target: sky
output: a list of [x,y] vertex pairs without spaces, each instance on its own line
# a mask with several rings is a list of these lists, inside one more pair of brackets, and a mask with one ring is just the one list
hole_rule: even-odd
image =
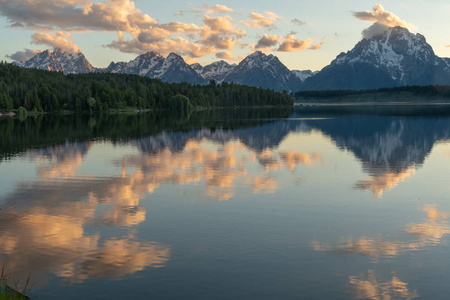
[[0,0],[0,60],[13,61],[25,60],[40,51],[58,47],[71,52],[82,51],[94,67],[107,67],[111,61],[130,61],[138,55],[154,50],[165,56],[172,52],[178,53],[189,63],[199,62],[204,65],[223,59],[230,63],[238,63],[246,56],[258,50],[276,56],[291,70],[320,70],[331,62],[339,53],[351,50],[358,41],[388,27],[401,26],[408,28],[411,32],[423,34],[438,56],[450,58],[450,2],[446,0],[412,0],[408,1],[392,0],[383,3],[363,0],[281,0],[277,1],[233,0],[219,2],[192,0],[188,2],[177,0],[154,1],[140,0]]

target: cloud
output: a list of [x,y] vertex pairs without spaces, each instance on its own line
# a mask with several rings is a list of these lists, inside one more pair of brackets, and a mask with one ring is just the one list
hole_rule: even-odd
[[254,49],[267,49],[272,47],[278,44],[283,39],[281,36],[275,35],[270,35],[264,34],[262,38],[260,39],[254,47]]
[[217,4],[213,6],[208,6],[207,4],[203,4],[199,6],[196,6],[191,3],[187,3],[191,8],[189,12],[193,13],[196,17],[201,17],[205,14],[216,14],[231,13],[236,12],[232,9],[224,5]]
[[149,28],[151,29],[141,32],[138,36],[138,38],[139,42],[144,43],[153,43],[159,41],[160,41],[171,36],[171,32],[167,30],[160,28]]
[[95,3],[90,0],[84,0],[80,1],[72,0],[51,1],[41,0],[23,0],[21,1],[0,1],[0,13],[12,24],[34,30],[51,30],[76,31],[80,32],[93,30],[100,31],[123,31],[135,35],[139,32],[141,28],[157,24],[157,21],[135,7],[134,1],[128,0],[107,0]]
[[60,48],[64,51],[74,53],[80,52],[80,49],[73,43],[72,37],[70,33],[64,33],[59,31],[54,34],[43,32],[37,32],[32,35],[32,43],[40,45],[46,45],[55,48]]
[[164,24],[160,24],[156,26],[152,26],[151,28],[159,29],[163,29],[168,31],[172,33],[182,34],[189,33],[196,33],[200,32],[201,28],[198,26],[194,24],[190,24],[178,22],[172,22]]
[[249,15],[250,20],[244,21],[241,22],[248,27],[259,28],[265,27],[267,28],[272,27],[275,22],[279,20],[279,16],[272,12],[267,11],[263,13],[265,15],[254,12],[251,12]]
[[223,50],[233,50],[235,47],[235,42],[233,38],[226,36],[222,36],[219,34],[213,32],[210,32],[206,33],[204,38],[200,41],[202,45],[212,47],[216,49]]
[[25,49],[22,51],[18,51],[10,55],[6,55],[6,57],[12,59],[13,61],[20,62],[24,62],[28,60],[37,54],[41,52],[41,50],[31,49]]
[[200,57],[206,55],[215,53],[218,51],[214,47],[208,46],[203,45],[198,43],[193,43],[181,37],[176,37],[178,38],[166,39],[153,43],[142,43],[135,39],[131,40],[123,41],[113,41],[105,46],[112,49],[116,49],[122,52],[127,53],[144,53],[150,51],[156,51],[164,55],[168,54],[171,52],[175,52],[180,55],[185,56],[192,58]]
[[[231,8],[220,4],[210,6],[205,4],[198,7],[191,5],[191,10],[178,10],[174,15],[182,15],[189,12],[194,12],[200,19],[195,23],[173,22],[161,23],[156,19],[137,8],[135,0],[28,0],[12,1],[0,0],[0,15],[4,16],[10,27],[25,30],[32,30],[36,32],[32,37],[32,43],[54,47],[59,47],[67,51],[76,52],[80,49],[74,44],[71,34],[75,32],[104,32],[117,33],[118,39],[102,45],[126,53],[141,54],[148,51],[156,51],[164,55],[174,52],[184,56],[186,60],[191,60],[205,55],[216,54],[223,57],[231,57],[228,53],[237,47],[244,48],[250,46],[262,49],[268,45],[272,48],[282,41],[278,36],[264,36],[255,44],[243,39],[247,36],[247,32],[239,27],[244,25],[253,28],[273,28],[275,22],[280,19],[277,14],[267,11],[263,13],[250,12],[246,21],[235,20],[229,15],[235,11]],[[292,50],[298,47],[296,43],[291,41],[290,46],[286,45],[281,48]],[[294,19],[295,24],[302,24],[302,20]],[[211,16],[207,14],[221,14],[217,16]],[[13,57],[20,57],[19,53]]]
[[218,35],[210,35],[209,38],[202,41],[203,45],[207,46],[212,47],[219,50],[234,50],[235,46],[235,42],[234,39],[226,37],[222,37]]
[[159,24],[156,20],[141,11],[135,7],[134,1],[126,0],[107,0],[104,2],[93,3],[87,8],[83,10],[83,15],[88,17],[88,21],[90,21],[90,27],[101,29],[99,30],[113,31],[121,30],[129,33],[135,37],[144,29],[150,26]]
[[218,58],[225,59],[233,59],[234,57],[234,55],[229,51],[222,51],[224,52],[220,52],[216,53],[216,57]]
[[234,10],[224,5],[221,5],[217,4],[207,10],[206,13],[209,14],[225,13],[229,13],[234,12]]
[[302,26],[306,25],[306,22],[296,18],[290,21],[292,22],[292,23],[297,26]]
[[[133,0],[105,0],[97,3],[90,0],[36,0],[4,1],[0,0],[0,13],[16,28],[41,31],[33,35],[33,43],[59,47],[73,52],[80,50],[73,43],[70,35],[61,34],[58,32],[85,32],[94,31],[118,33],[118,40],[110,42],[107,46],[123,52],[141,54],[146,51],[156,51],[166,54],[170,52],[177,52],[183,55],[187,55],[191,58],[219,52],[223,50],[231,50],[235,48],[236,42],[246,35],[245,31],[235,27],[232,23],[233,19],[229,16],[211,17],[204,14],[201,26],[179,22],[161,23],[137,8]],[[211,7],[204,5],[199,10],[209,13],[229,13],[235,11],[224,5],[217,4]],[[124,36],[131,36],[131,39],[124,39]],[[56,30],[57,34],[47,33]],[[177,15],[183,14],[180,10]]]
[[234,61],[241,61],[245,58],[242,56],[234,56],[234,54],[229,51],[223,51],[215,54],[216,58],[229,60]]
[[212,29],[210,30],[217,31],[223,33],[234,33],[234,27],[228,19],[229,18],[223,17],[215,17],[215,18],[205,15],[204,18],[203,22],[208,26]]
[[313,44],[314,40],[312,39],[302,40],[298,40],[295,36],[291,35],[288,35],[278,49],[277,51],[286,52],[295,52],[308,49],[311,50],[317,50],[321,48],[322,44],[322,42],[317,43]]
[[370,27],[363,30],[362,33],[363,38],[369,39],[370,38],[374,36],[380,35],[387,31],[389,28],[389,27],[383,24],[376,22],[377,23],[373,23]]
[[213,47],[219,50],[233,50],[235,47],[235,41],[242,39],[240,38],[246,34],[245,30],[237,29],[232,25],[230,21],[231,17],[227,16],[221,17],[210,17],[205,14],[203,21],[205,25],[202,29],[200,33],[201,38],[200,43],[205,46]]
[[413,30],[417,27],[404,21],[392,13],[384,10],[383,6],[380,4],[376,4],[373,8],[373,12],[368,11],[356,12],[352,14],[357,18],[366,21],[376,22],[389,27],[394,27],[398,26],[407,28]]

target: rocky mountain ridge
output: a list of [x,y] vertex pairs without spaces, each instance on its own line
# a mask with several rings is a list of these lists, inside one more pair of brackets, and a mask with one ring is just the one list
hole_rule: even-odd
[[206,84],[213,80],[219,84],[224,81],[282,91],[294,92],[300,89],[303,78],[307,78],[310,71],[295,71],[298,72],[307,72],[304,75],[299,76],[292,72],[273,55],[267,55],[258,51],[245,58],[239,65],[229,64],[223,60],[204,66],[197,64],[188,65],[181,56],[171,52],[166,58],[156,52],[150,52],[143,54],[128,62],[111,62],[107,68],[94,68],[87,60],[82,53],[66,53],[58,49],[53,52],[46,50],[36,55],[24,63],[16,64],[22,67],[62,72],[66,74],[95,72],[139,75],[154,78],[158,78],[166,82],[175,83],[187,82],[191,84]]
[[222,83],[226,77],[236,66],[236,64],[229,64],[225,61],[221,60],[205,66],[203,66],[198,63],[192,64],[191,67],[201,76],[208,81],[213,80],[217,83]]
[[372,89],[409,85],[445,85],[450,84],[450,74],[449,59],[443,59],[437,56],[423,35],[411,33],[404,27],[393,27],[387,29],[384,33],[376,35],[370,38],[364,38],[351,50],[346,53],[341,53],[327,66],[315,75],[305,80],[303,90],[339,90]]
[[301,89],[302,81],[291,71],[283,64],[279,60],[275,55],[267,55],[260,51],[257,51],[248,56],[243,60],[225,77],[224,81],[228,82],[232,82],[245,85],[260,87],[281,91],[285,90],[291,92],[297,91]]
[[46,50],[37,54],[33,57],[27,61],[22,63],[16,63],[16,65],[26,68],[31,68],[47,70],[52,71],[62,72],[65,74],[81,74],[93,72],[96,70],[85,57],[81,52],[77,53],[73,53],[65,52],[60,48],[56,48],[53,52]]

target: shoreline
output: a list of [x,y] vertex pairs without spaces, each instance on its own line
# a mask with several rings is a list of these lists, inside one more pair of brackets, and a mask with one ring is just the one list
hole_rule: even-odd
[[317,92],[312,92],[312,95],[299,95],[294,98],[294,104],[334,104],[332,105],[341,104],[347,105],[352,104],[356,104],[360,105],[365,104],[370,105],[391,104],[395,105],[408,104],[426,105],[431,104],[450,104],[450,98],[439,94],[428,94],[421,93],[421,94],[410,91],[392,91],[370,92],[365,92],[365,91],[348,94],[344,94],[340,95],[337,90],[335,95],[330,95],[327,93],[335,93],[332,91],[328,92],[324,91],[324,92],[319,91]]
[[[281,106],[275,106],[265,105],[261,106],[225,107],[217,106],[219,107],[194,107],[191,112],[198,111],[208,111],[228,109],[230,110],[249,109],[279,109],[292,108],[295,106],[295,102],[293,105]],[[107,111],[103,111],[101,114],[111,115],[124,114],[138,114],[152,112],[152,111],[159,112],[170,112],[170,110],[158,109],[144,109],[130,108],[128,109],[111,109]],[[88,114],[95,115],[99,115],[101,113],[99,111],[94,111],[91,113],[88,111],[77,112],[75,111],[62,110],[64,111],[45,112],[41,112],[27,111],[27,117],[40,115],[44,115],[51,114],[55,115]],[[0,117],[17,117],[17,113],[13,111],[9,112],[0,112]]]
[[450,101],[444,102],[423,102],[425,101],[419,102],[414,101],[404,102],[380,102],[382,101],[376,102],[377,101],[373,102],[295,102],[293,106],[379,106],[383,105],[388,106],[401,105],[408,106],[419,105],[421,106],[428,105],[432,106],[437,105],[450,105]]

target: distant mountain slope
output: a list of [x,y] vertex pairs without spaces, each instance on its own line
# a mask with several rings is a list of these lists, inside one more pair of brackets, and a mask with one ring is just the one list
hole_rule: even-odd
[[152,78],[158,78],[166,82],[175,83],[187,82],[193,84],[205,84],[206,82],[192,67],[185,63],[182,57],[174,53],[170,53],[168,57],[166,58],[155,52],[149,52],[139,56],[133,60],[127,63],[125,62],[112,63],[105,69],[101,72],[111,73],[130,74],[144,76]]
[[16,65],[26,68],[44,69],[45,70],[62,72],[65,74],[69,74],[73,73],[78,74],[93,72],[96,70],[89,62],[81,52],[77,53],[71,53],[62,51],[59,47],[52,52],[46,50],[37,54],[29,60],[23,63],[17,63]]
[[165,59],[158,53],[156,52],[147,52],[147,53],[140,55],[133,60],[129,62],[118,62],[116,63],[112,62],[107,68],[103,70],[103,72],[110,73],[129,74],[145,76],[149,71]]
[[196,72],[206,80],[208,81],[213,80],[217,83],[219,83],[223,82],[225,78],[236,66],[236,64],[231,65],[226,62],[222,60],[221,60],[205,66],[204,67],[197,63],[190,66],[196,71]]
[[302,82],[318,73],[318,71],[312,72],[314,71],[308,70],[293,70],[294,75],[299,78]]
[[185,62],[182,57],[174,53],[170,53],[168,57],[164,60],[159,62],[155,67],[149,70],[145,76],[152,78],[158,78],[162,80],[167,82],[176,83],[187,82],[193,84],[205,84],[206,82],[198,73],[187,64]]
[[443,59],[436,56],[432,48],[426,41],[425,37],[419,34],[410,33],[406,28],[398,27],[392,27],[383,33],[361,41],[351,50],[346,53],[342,53],[326,67],[317,74],[307,79],[304,83],[303,90],[371,89],[407,85],[437,85],[450,84],[450,68],[447,59]]
[[267,55],[259,51],[257,51],[247,57],[242,61],[225,77],[224,81],[228,82],[232,82],[245,85],[260,87],[281,91],[299,91],[302,84],[300,79],[285,66],[281,63],[277,57],[272,55]]

